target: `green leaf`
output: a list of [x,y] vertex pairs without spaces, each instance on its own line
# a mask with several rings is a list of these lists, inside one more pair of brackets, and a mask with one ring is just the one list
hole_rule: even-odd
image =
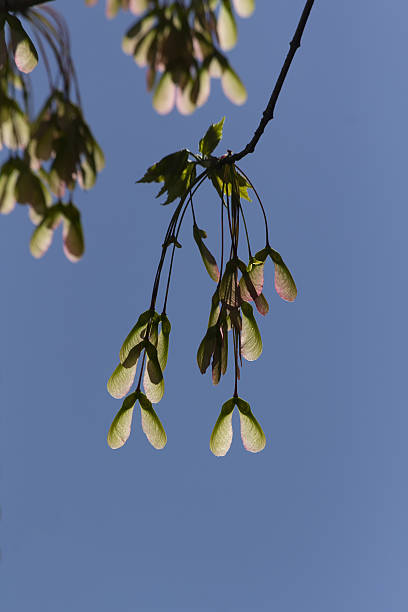
[[129,391],[134,381],[136,370],[137,364],[137,360],[133,367],[126,368],[121,363],[116,367],[113,373],[109,379],[107,383],[107,389],[111,396],[115,398],[119,399],[125,396]]
[[128,357],[131,350],[143,340],[145,331],[149,322],[155,313],[149,309],[140,315],[137,322],[127,336],[120,350],[119,357],[122,365]]
[[247,98],[247,93],[245,87],[242,82],[238,76],[232,68],[228,67],[223,72],[221,78],[221,83],[223,91],[226,97],[232,102],[237,105],[241,105],[245,103]]
[[279,253],[270,247],[269,252],[270,256],[274,263],[275,267],[275,288],[279,296],[283,299],[290,302],[294,301],[297,295],[297,288],[290,272]]
[[225,456],[230,448],[233,436],[232,423],[232,415],[235,405],[235,399],[232,398],[223,404],[221,411],[213,430],[210,440],[210,451],[216,456]]
[[123,446],[129,437],[131,430],[131,428],[134,406],[137,399],[137,393],[135,392],[125,398],[121,408],[115,417],[109,430],[108,436],[107,438],[109,446],[114,450]]
[[140,393],[138,397],[141,409],[142,428],[151,445],[158,450],[163,449],[167,442],[167,437],[164,429],[150,401],[144,394]]
[[247,451],[255,453],[263,450],[266,444],[266,439],[261,427],[252,412],[249,404],[240,398],[237,398],[237,406],[239,411],[241,430],[241,436],[244,447]]
[[224,116],[219,122],[210,126],[207,131],[204,137],[200,140],[199,145],[199,150],[202,155],[206,157],[210,155],[214,150],[222,139],[223,131],[223,125],[225,120]]
[[242,312],[241,352],[242,356],[249,361],[254,361],[262,354],[262,339],[256,322],[253,313],[252,306],[246,302],[243,302],[241,306]]
[[214,257],[204,243],[202,237],[201,231],[194,223],[193,230],[193,235],[198,247],[205,267],[208,273],[212,280],[218,282],[220,274],[219,271],[218,266]]
[[254,12],[255,8],[255,0],[232,0],[234,8],[237,14],[241,17],[245,18],[250,16]]
[[164,184],[157,197],[162,196],[167,190],[168,196],[164,204],[168,204],[176,198],[184,196],[188,188],[195,178],[195,163],[188,162],[188,151],[184,149],[167,156],[149,168],[144,175],[138,182],[163,182]]
[[232,10],[230,0],[221,0],[221,5],[217,21],[217,31],[220,45],[223,50],[229,50],[233,48],[237,41],[237,28],[234,16]]
[[9,25],[11,34],[11,43],[13,52],[14,60],[18,69],[24,73],[30,73],[35,68],[38,63],[38,55],[34,45],[22,26],[20,19],[8,13],[6,19]]
[[176,94],[176,87],[172,79],[170,72],[164,72],[158,83],[153,96],[153,106],[158,113],[162,115],[170,113],[174,106]]

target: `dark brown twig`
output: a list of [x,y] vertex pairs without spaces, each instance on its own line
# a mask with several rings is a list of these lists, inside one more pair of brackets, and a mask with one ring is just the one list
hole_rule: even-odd
[[301,39],[309,16],[315,0],[307,0],[293,38],[290,44],[290,48],[283,65],[271,95],[270,99],[252,139],[242,151],[231,156],[227,156],[219,161],[220,166],[225,164],[235,163],[250,153],[253,153],[258,142],[263,133],[268,122],[272,120],[274,115],[274,110],[284,82],[297,49],[300,47]]

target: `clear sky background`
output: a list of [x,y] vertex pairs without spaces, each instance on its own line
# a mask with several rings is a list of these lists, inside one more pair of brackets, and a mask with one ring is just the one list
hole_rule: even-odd
[[[267,434],[267,449],[255,456],[242,449],[237,418],[231,451],[223,460],[212,456],[207,445],[222,403],[232,395],[232,373],[216,388],[196,368],[196,350],[206,327],[212,284],[201,263],[188,222],[182,234],[168,310],[172,329],[165,397],[156,408],[168,434],[168,447],[158,453],[146,442],[136,410],[132,435],[125,447],[115,452],[106,445],[106,432],[121,402],[110,397],[105,388],[122,342],[138,315],[148,307],[155,268],[171,209],[161,207],[152,186],[134,184],[150,164],[180,147],[194,150],[209,124],[226,115],[224,142],[217,151],[240,150],[250,138],[266,104],[302,8],[304,0],[259,0],[253,18],[239,21],[240,41],[230,57],[250,93],[245,107],[230,105],[214,80],[209,102],[191,117],[156,115],[144,86],[144,74],[120,49],[121,36],[132,18],[127,14],[107,23],[102,5],[87,9],[82,1],[55,2],[70,24],[85,113],[106,154],[107,166],[91,193],[77,193],[76,202],[82,209],[87,251],[81,263],[71,265],[62,254],[60,235],[42,261],[33,260],[27,249],[32,226],[23,207],[0,221],[0,260],[2,284],[0,331],[1,441],[0,603],[4,612],[167,611],[406,612],[408,605],[408,468],[407,363],[407,202],[408,6],[406,2],[316,2],[299,51],[280,98],[275,114],[254,154],[241,162],[262,195],[271,222],[271,245],[282,253],[297,282],[299,294],[295,304],[283,303],[273,291],[273,267],[266,268],[265,292],[272,308],[259,323],[264,342],[262,358],[245,366],[239,393],[249,402]],[[199,203],[202,226],[209,230],[218,206],[210,192]]]

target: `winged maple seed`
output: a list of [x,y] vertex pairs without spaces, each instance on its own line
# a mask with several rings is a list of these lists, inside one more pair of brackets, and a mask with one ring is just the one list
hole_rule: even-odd
[[[157,197],[163,197],[165,205],[178,200],[162,244],[162,253],[155,279],[149,309],[142,314],[124,342],[120,351],[120,362],[108,382],[108,391],[116,398],[127,396],[111,427],[107,442],[114,448],[122,446],[129,436],[132,410],[136,401],[158,403],[164,395],[163,372],[167,362],[170,326],[166,313],[168,294],[176,248],[180,247],[178,236],[187,210],[191,209],[193,237],[206,271],[216,287],[212,295],[207,329],[197,351],[197,364],[203,375],[211,365],[212,382],[216,386],[227,372],[229,350],[233,356],[234,384],[234,396],[224,404],[211,437],[210,448],[215,455],[222,456],[229,450],[232,438],[232,412],[236,406],[240,414],[241,434],[245,450],[257,453],[265,447],[265,437],[248,404],[237,395],[243,360],[253,361],[259,358],[263,348],[261,336],[255,317],[252,302],[260,314],[267,315],[269,306],[264,294],[264,270],[266,259],[270,257],[275,265],[275,287],[281,298],[292,302],[296,296],[296,287],[289,271],[278,252],[269,246],[267,219],[264,214],[266,246],[253,257],[245,215],[254,208],[250,203],[249,190],[255,193],[256,201],[264,213],[264,208],[252,183],[236,165],[228,162],[230,156],[214,157],[213,152],[221,139],[224,119],[212,125],[200,141],[198,154],[193,154],[184,149],[167,156],[149,168],[139,182],[163,184]],[[207,244],[207,234],[198,223],[195,201],[197,191],[205,181],[209,181],[214,189],[219,205],[221,259],[219,264]],[[143,428],[151,443],[159,449],[163,446],[163,430],[157,415],[149,409],[143,418],[151,424]],[[156,311],[159,287],[167,254],[170,249],[171,255],[161,314]],[[248,252],[248,265],[238,257],[242,227]],[[141,364],[136,389],[128,395],[134,383],[139,363]],[[155,431],[161,443],[157,442],[151,431]],[[224,263],[224,253],[229,253],[228,260]],[[140,391],[143,383],[144,394]]]

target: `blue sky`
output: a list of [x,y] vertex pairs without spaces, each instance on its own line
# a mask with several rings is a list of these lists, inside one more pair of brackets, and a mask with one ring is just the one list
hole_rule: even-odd
[[[209,124],[226,115],[223,143],[217,151],[240,150],[250,138],[264,109],[304,2],[259,1],[253,18],[239,21],[240,41],[229,57],[247,86],[249,97],[244,108],[230,105],[215,82],[209,102],[191,117],[156,115],[144,87],[144,75],[120,49],[120,38],[131,18],[125,15],[107,23],[101,6],[92,9],[67,0],[55,2],[70,24],[85,113],[106,154],[107,166],[91,193],[78,193],[76,200],[82,211],[87,251],[81,263],[71,264],[63,257],[59,236],[43,260],[34,261],[27,247],[32,227],[23,208],[1,219],[0,257],[2,273],[0,372],[1,400],[1,601],[6,612],[134,611],[163,610],[318,612],[405,612],[408,604],[406,348],[407,166],[406,130],[408,5],[400,0],[387,7],[377,0],[369,4],[317,2],[275,113],[255,153],[240,163],[261,192],[270,220],[272,246],[280,251],[293,273],[299,293],[295,304],[283,303],[273,291],[273,270],[267,267],[265,290],[271,313],[259,323],[264,343],[262,357],[244,368],[239,394],[249,401],[267,436],[267,447],[257,456],[243,450],[235,417],[233,447],[224,459],[214,457],[207,446],[222,403],[232,395],[232,374],[216,388],[197,369],[195,354],[207,322],[212,285],[202,266],[187,223],[182,233],[168,310],[172,328],[165,397],[156,409],[168,433],[168,445],[160,453],[151,448],[142,432],[136,411],[131,438],[122,450],[112,451],[106,444],[106,432],[121,403],[107,395],[106,381],[117,361],[118,348],[139,314],[148,307],[153,277],[171,209],[161,207],[151,186],[134,184],[149,164],[182,147],[194,150]],[[209,230],[217,204],[209,191],[198,204],[204,227]],[[253,220],[253,233],[259,231],[259,249],[264,245],[261,230]]]

